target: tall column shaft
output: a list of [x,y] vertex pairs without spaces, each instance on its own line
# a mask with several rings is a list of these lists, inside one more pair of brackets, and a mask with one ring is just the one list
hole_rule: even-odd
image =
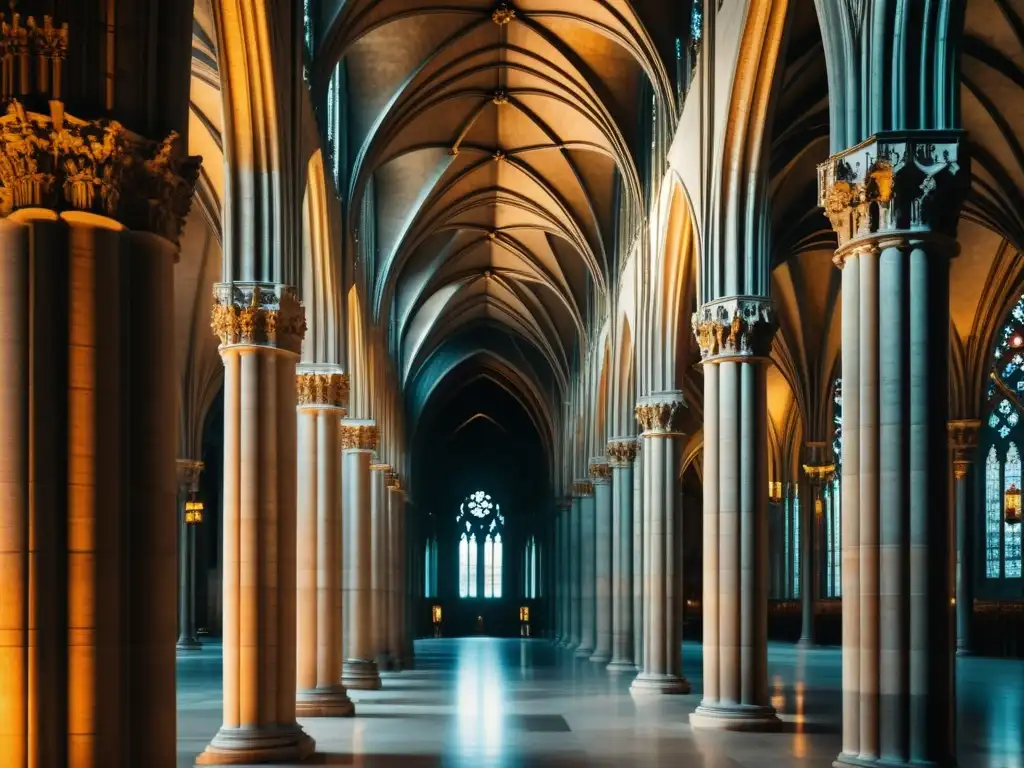
[[378,442],[378,430],[373,421],[345,419],[341,427],[344,471],[343,505],[342,509],[344,541],[342,585],[345,623],[343,630],[348,650],[344,653],[342,681],[347,688],[377,690],[382,686],[375,658],[373,623],[372,559],[371,458]]
[[576,492],[576,483],[573,488],[572,506],[570,512],[569,558],[570,628],[570,641],[567,649],[575,651],[580,645],[582,635],[581,631],[582,601],[581,591],[582,585],[582,554],[581,550],[583,539],[581,532],[582,510],[582,499]]
[[971,467],[974,461],[980,424],[977,420],[949,421],[948,428],[950,445],[953,455],[954,485],[954,514],[956,554],[955,561],[954,584],[956,611],[956,655],[969,655],[971,651],[971,621],[973,606],[973,581],[971,536],[970,493]]
[[[854,401],[855,440],[844,440],[842,461],[844,476],[844,696],[843,747],[836,766],[955,765],[953,649],[954,611],[950,596],[953,549],[948,500],[947,385],[949,306],[949,258],[956,253],[955,227],[969,175],[960,155],[961,137],[957,131],[906,131],[896,134],[880,133],[854,148],[834,156],[819,168],[819,196],[840,238],[835,263],[843,270],[843,357],[844,423],[850,413],[845,403]],[[846,337],[856,338],[848,351]]]
[[633,645],[635,670],[639,671],[643,669],[644,640],[646,633],[646,617],[645,582],[646,554],[644,546],[646,528],[645,483],[646,475],[644,471],[645,460],[642,452],[643,440],[638,440],[637,445],[637,454],[634,470],[633,505],[633,530],[632,534],[633,556],[632,590],[633,598]]
[[397,475],[393,475],[391,484],[388,488],[388,536],[389,563],[388,572],[388,608],[389,618],[387,630],[388,636],[389,668],[395,671],[401,671],[404,648],[403,634],[404,630],[403,609],[404,548],[402,532],[404,513],[404,497]]
[[644,448],[645,498],[645,623],[643,667],[631,685],[631,693],[673,694],[688,693],[691,685],[682,675],[679,597],[681,564],[678,555],[680,551],[677,526],[678,481],[677,477],[678,441],[681,435],[677,428],[685,405],[681,391],[658,393],[642,398],[636,408],[637,418],[643,429]]
[[609,442],[608,450],[612,471],[612,497],[613,501],[612,518],[613,529],[612,533],[613,565],[612,588],[613,604],[612,657],[607,669],[614,672],[631,672],[636,669],[633,651],[633,500],[634,494],[633,465],[636,455],[636,438],[619,438]]
[[198,764],[233,764],[303,759],[315,746],[296,723],[296,691],[297,481],[296,362],[304,323],[303,312],[292,289],[282,286],[234,283],[217,285],[213,325],[221,340],[221,355],[225,368],[224,393],[224,469],[223,724],[205,751],[196,759]]
[[596,581],[595,574],[596,514],[593,484],[588,479],[576,482],[576,490],[579,500],[579,564],[579,592],[580,634],[579,643],[575,651],[575,658],[589,659],[594,650],[596,639]]
[[802,483],[801,502],[801,585],[802,631],[798,645],[805,648],[815,645],[815,612],[816,602],[820,594],[820,575],[822,565],[818,547],[824,503],[823,490],[834,479],[835,465],[829,461],[833,447],[828,442],[809,442],[805,445],[803,471],[806,480]]
[[392,466],[377,463],[370,466],[371,476],[371,544],[370,549],[372,638],[374,657],[379,671],[391,670],[391,659],[388,646],[389,638],[389,582],[390,556],[389,547],[388,488],[391,482]]
[[595,584],[595,649],[589,660],[601,664],[606,664],[611,660],[612,630],[612,504],[611,470],[608,464],[601,459],[591,462],[590,471],[594,487],[595,521],[595,564],[594,568]]
[[297,620],[297,690],[296,711],[299,716],[339,717],[353,715],[354,709],[341,682],[342,662],[342,552],[341,505],[342,477],[340,442],[340,425],[347,399],[348,380],[344,373],[326,366],[302,365],[297,376],[298,399],[297,430],[298,435]]
[[202,649],[196,638],[195,611],[195,554],[196,524],[190,524],[186,518],[185,507],[194,492],[198,491],[199,477],[204,465],[201,461],[179,459],[177,463],[179,492],[179,535],[180,547],[179,570],[179,634],[176,649],[182,651],[194,651]]
[[558,556],[558,562],[560,586],[560,610],[562,627],[560,645],[567,648],[572,647],[573,637],[573,623],[572,564],[573,560],[572,547],[572,533],[573,501],[570,495],[562,499],[559,514],[560,529],[561,535]]
[[755,297],[731,297],[706,304],[695,316],[694,325],[704,361],[705,410],[704,517],[704,585],[703,616],[704,638],[704,697],[690,719],[692,727],[734,730],[774,730],[781,724],[769,703],[767,681],[767,430],[766,359],[775,327],[770,301]]
[[552,625],[552,639],[554,644],[559,645],[562,641],[564,630],[562,618],[562,596],[563,592],[561,572],[562,562],[562,518],[560,504],[556,501],[552,524],[554,529],[552,539],[552,545],[548,551],[554,554],[555,579],[547,595],[549,600],[553,600]]

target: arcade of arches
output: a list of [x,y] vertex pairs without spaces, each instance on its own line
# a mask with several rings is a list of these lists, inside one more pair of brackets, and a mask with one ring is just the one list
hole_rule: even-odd
[[133,0],[18,0],[0,28],[0,523],[0,764],[17,768],[271,764],[525,764],[939,766],[1024,766],[1024,599],[1021,509],[1024,367],[1024,0]]

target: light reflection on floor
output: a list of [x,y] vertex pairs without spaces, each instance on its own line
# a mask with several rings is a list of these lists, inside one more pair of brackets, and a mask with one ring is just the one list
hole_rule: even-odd
[[[611,677],[590,662],[577,661],[540,640],[467,638],[420,641],[417,646],[418,669],[386,677],[384,691],[353,693],[358,717],[345,720],[302,720],[321,752],[313,764],[373,768],[424,768],[428,766],[540,766],[544,768],[579,766],[671,766],[675,768],[782,768],[786,766],[829,766],[839,749],[841,667],[839,649],[797,650],[793,645],[771,645],[769,656],[769,693],[786,726],[779,734],[729,734],[691,731],[686,716],[700,703],[700,645],[684,645],[684,671],[695,687],[692,696],[633,699],[628,695],[629,676]],[[958,659],[958,732],[961,768],[1024,768],[1024,660]],[[220,649],[212,645],[199,654],[179,657],[179,767],[184,768],[209,740],[220,721]]]

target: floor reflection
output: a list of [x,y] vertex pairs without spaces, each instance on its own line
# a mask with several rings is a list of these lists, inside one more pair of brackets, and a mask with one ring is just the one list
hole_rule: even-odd
[[476,638],[463,641],[456,671],[457,687],[457,736],[460,758],[482,757],[486,759],[499,757],[505,748],[504,731],[506,689],[505,672],[498,652],[499,644],[484,638]]

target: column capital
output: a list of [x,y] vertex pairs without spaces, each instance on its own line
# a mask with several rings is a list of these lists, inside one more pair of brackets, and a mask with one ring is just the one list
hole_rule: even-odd
[[385,474],[386,486],[390,481],[392,465],[381,462],[375,461],[370,464],[370,471],[378,471]]
[[831,464],[817,465],[803,464],[802,467],[812,486],[819,487],[826,485],[833,480],[835,471],[835,465]]
[[385,486],[390,489],[399,492],[402,490],[400,475],[397,471],[390,471],[385,480]]
[[312,364],[300,364],[297,368],[296,376],[297,400],[299,409],[328,408],[344,410],[348,406],[349,390],[349,376],[336,366]]
[[186,459],[176,459],[176,465],[178,482],[179,486],[189,491],[197,491],[200,475],[205,467],[204,462],[196,460]]
[[963,132],[955,130],[882,131],[856,146],[834,155],[818,166],[819,203],[837,233],[839,244],[835,262],[841,268],[847,256],[880,239],[893,236],[908,239],[932,238],[941,240],[955,252],[956,227],[969,179],[969,169],[964,155]]
[[693,329],[704,363],[717,363],[730,360],[752,360],[764,359],[769,356],[772,342],[778,326],[773,302],[768,297],[750,296],[734,296],[714,300],[703,305],[692,317]]
[[952,420],[947,423],[948,443],[953,452],[954,471],[957,472],[957,464],[962,464],[965,477],[967,468],[973,461],[978,444],[979,432],[981,424],[980,420]]
[[4,215],[21,208],[85,211],[113,219],[132,230],[150,232],[178,244],[199,174],[201,157],[188,157],[179,149],[180,137],[172,131],[161,143],[144,138],[112,120],[88,121],[65,114],[62,101],[52,100],[49,115],[26,111],[23,105],[15,100],[0,120],[0,151],[11,160],[0,174],[0,207]]
[[609,464],[605,461],[604,457],[595,457],[590,460],[589,471],[590,477],[594,485],[604,485],[610,483],[611,470]]
[[260,346],[280,349],[298,354],[307,328],[304,309],[294,287],[280,284],[253,282],[233,282],[214,284],[214,300],[211,317],[211,327],[223,347],[236,346]]
[[686,405],[682,391],[674,390],[647,395],[639,398],[635,410],[635,416],[643,431],[642,437],[673,436],[678,436],[682,434],[679,429],[682,415]]
[[592,495],[594,491],[593,484],[589,479],[585,479],[581,480],[578,480],[573,483],[572,493],[574,498],[579,498]]
[[638,449],[638,440],[634,437],[625,437],[621,438],[612,438],[607,445],[607,453],[611,467],[620,467],[629,466],[635,461]]
[[379,430],[373,420],[343,419],[341,423],[341,446],[343,450],[354,450],[371,452],[377,449],[379,438]]

